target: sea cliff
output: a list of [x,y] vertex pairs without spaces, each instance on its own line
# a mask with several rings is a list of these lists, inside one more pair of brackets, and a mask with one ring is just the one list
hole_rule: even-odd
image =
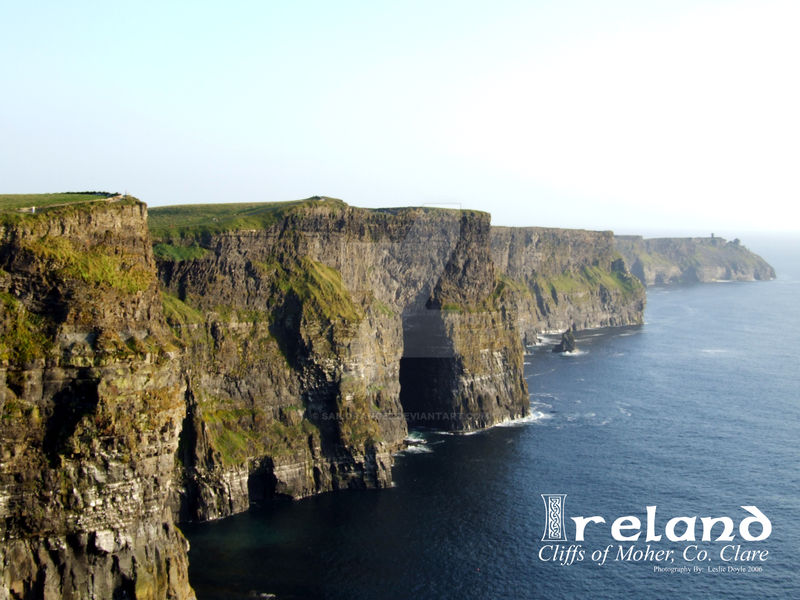
[[[523,369],[524,343],[535,343],[538,333],[642,323],[644,288],[626,267],[611,233],[557,229],[491,227],[487,212],[413,208],[367,210],[324,196],[288,203],[197,205],[151,209],[133,198],[104,194],[0,198],[0,598],[193,598],[187,577],[187,546],[175,522],[216,519],[237,513],[278,494],[297,498],[340,489],[390,486],[393,455],[403,447],[409,427],[424,426],[464,433],[523,416],[530,410]],[[768,277],[772,271],[731,267],[731,273]]]
[[164,322],[144,204],[128,198],[111,201],[91,202],[29,214],[0,213],[0,519],[0,598],[193,598],[187,575],[187,543],[172,521],[168,503],[179,434],[185,412],[184,385],[172,335]]
[[230,205],[199,225],[185,224],[198,207],[174,207],[153,210],[151,220],[168,321],[184,347],[189,404],[181,449],[183,487],[175,509],[183,519],[209,519],[238,512],[275,492],[298,497],[348,487],[383,487],[391,482],[392,453],[401,448],[409,424],[466,431],[524,415],[528,411],[527,390],[522,372],[522,347],[512,318],[504,309],[505,296],[490,256],[488,213],[417,209],[369,210],[351,207],[336,199],[314,198],[304,202],[276,205]]
[[612,232],[532,227],[492,227],[492,257],[511,291],[519,330],[527,344],[536,343],[537,333],[563,331],[570,328],[581,329],[642,324],[646,292],[637,279],[632,276],[615,247]]
[[715,236],[704,238],[658,238],[646,239],[639,236],[615,236],[615,243],[632,273],[646,285],[719,281],[746,281],[775,279],[775,271],[764,259],[749,250],[736,239],[729,241]]

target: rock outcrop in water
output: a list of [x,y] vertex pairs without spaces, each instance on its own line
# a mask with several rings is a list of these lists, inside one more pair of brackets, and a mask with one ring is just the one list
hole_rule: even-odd
[[775,278],[775,271],[764,259],[749,250],[736,239],[729,242],[719,237],[697,238],[661,238],[645,239],[640,236],[615,236],[615,243],[632,273],[646,285],[696,282],[769,280]]
[[554,346],[552,352],[557,353],[568,353],[576,351],[576,342],[574,334],[571,330],[568,330],[562,334],[560,343]]
[[562,331],[569,328],[586,329],[600,327],[642,324],[645,301],[645,291],[639,281],[629,272],[615,247],[613,233],[606,232],[533,227],[492,227],[492,257],[510,294],[518,325],[526,344],[536,343],[537,333]]
[[0,530],[0,598],[97,598],[184,599],[194,597],[187,579],[186,541],[173,524],[168,504],[178,438],[185,411],[184,384],[171,334],[163,320],[144,204],[125,199],[112,203],[92,203],[26,215],[0,214]]

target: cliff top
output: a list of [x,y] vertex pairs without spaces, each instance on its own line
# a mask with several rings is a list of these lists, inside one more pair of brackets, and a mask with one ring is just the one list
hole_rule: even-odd
[[67,192],[65,193],[37,194],[0,194],[0,223],[14,223],[26,218],[36,218],[44,214],[50,214],[54,213],[63,214],[69,211],[82,211],[91,210],[98,206],[105,206],[109,204],[140,204],[139,200],[130,196],[105,192]]
[[677,252],[692,253],[701,250],[711,252],[721,253],[734,251],[760,258],[745,247],[738,238],[731,241],[719,236],[705,237],[669,237],[647,238],[640,236],[615,236],[617,243],[622,247],[636,247],[649,252]]
[[0,212],[18,211],[23,212],[32,212],[33,207],[37,210],[80,203],[100,201],[122,196],[115,193],[90,191],[92,192],[74,192],[39,194],[0,194]]
[[[571,234],[580,233],[601,234],[611,236],[616,235],[610,230],[599,230],[576,228],[548,227],[542,226],[508,226],[492,225],[492,229],[496,232],[500,233],[504,232],[527,231],[541,233],[549,233],[558,234],[567,233]],[[620,236],[624,238],[629,236]]]
[[678,243],[705,243],[714,245],[727,243],[727,239],[719,236],[673,236],[651,237],[645,237],[641,235],[615,235],[617,239],[625,241],[638,241],[651,242],[668,241]]
[[307,199],[283,202],[231,203],[182,205],[156,207],[149,209],[149,226],[154,238],[168,238],[183,237],[188,234],[206,233],[211,234],[244,229],[260,229],[273,224],[289,213],[305,209],[320,208],[336,211],[345,209],[348,205],[339,199],[315,196]]
[[[314,196],[301,200],[273,202],[200,204],[154,207],[149,210],[149,227],[154,238],[159,240],[195,237],[199,234],[216,234],[230,231],[262,229],[271,226],[289,214],[312,210],[323,210],[336,213],[350,209],[372,213],[398,215],[416,211],[429,212],[451,212],[460,210],[438,207],[402,207],[369,209],[350,206],[341,200],[322,196]],[[473,210],[459,211],[469,215],[488,214]]]

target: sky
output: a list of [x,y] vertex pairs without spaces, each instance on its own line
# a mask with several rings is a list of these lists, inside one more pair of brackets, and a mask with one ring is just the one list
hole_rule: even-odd
[[154,206],[191,203],[288,200],[324,194],[366,207],[442,204],[489,211],[495,224],[612,229],[621,233],[676,231],[734,237],[742,231],[800,231],[800,2],[691,0],[427,1],[158,2],[0,1],[0,193],[100,190],[127,192]]

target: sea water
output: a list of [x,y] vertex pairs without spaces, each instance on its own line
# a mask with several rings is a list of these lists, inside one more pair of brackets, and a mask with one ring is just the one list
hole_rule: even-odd
[[[392,489],[327,494],[297,502],[282,500],[221,521],[183,527],[191,543],[190,576],[200,600],[243,598],[269,594],[288,599],[639,598],[800,598],[800,362],[800,245],[765,243],[762,253],[779,271],[777,281],[703,284],[649,289],[645,326],[587,331],[576,336],[581,352],[570,356],[552,354],[548,345],[532,348],[525,365],[532,410],[530,419],[468,436],[415,432],[425,442],[397,458]],[[563,515],[568,536],[561,549],[577,544],[585,551],[583,560],[559,560],[544,538],[545,510],[541,494],[566,494]],[[645,506],[656,506],[655,525],[662,538],[652,549],[674,550],[672,561],[614,559],[619,547],[645,549]],[[755,506],[769,518],[773,529],[767,540],[743,541],[737,525],[748,514],[741,506]],[[729,516],[736,525],[734,542],[716,541],[701,541],[701,517]],[[642,520],[641,541],[620,543],[610,533],[611,521],[627,514]],[[672,517],[697,517],[696,542],[667,540],[664,525]],[[718,552],[727,544],[768,551],[766,561],[722,562]],[[602,516],[607,523],[587,526],[584,542],[576,542],[572,516]],[[602,565],[591,553],[611,547]],[[695,560],[700,549],[709,552],[707,560]]]

